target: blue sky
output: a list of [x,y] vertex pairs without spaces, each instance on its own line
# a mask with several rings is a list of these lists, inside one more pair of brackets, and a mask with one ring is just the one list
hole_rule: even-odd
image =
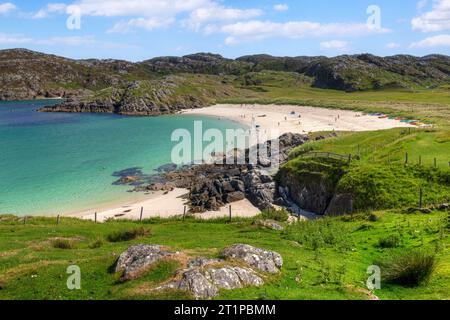
[[258,0],[81,0],[63,1],[33,0],[0,0],[0,49],[19,47],[76,58],[115,58],[136,61],[164,55],[181,55],[198,52],[213,52],[232,58],[248,54],[265,53],[284,56],[317,55],[331,56],[367,52],[384,56],[402,53],[421,55],[433,53],[450,54],[450,0],[340,0]]

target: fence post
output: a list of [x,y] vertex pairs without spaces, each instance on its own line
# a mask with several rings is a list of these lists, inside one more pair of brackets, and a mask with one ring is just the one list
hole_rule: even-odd
[[57,218],[57,225],[59,225],[60,221],[60,215],[58,215]]
[[143,215],[143,213],[144,207],[141,207],[140,216],[140,220],[138,221],[142,221]]
[[232,219],[232,207],[230,203],[229,210],[229,220],[231,223]]
[[408,164],[409,158],[408,152],[406,152],[405,157],[405,164]]
[[96,224],[97,220],[97,212],[95,212],[95,220],[94,220]]
[[185,220],[186,216],[186,209],[187,209],[185,205],[184,207],[183,218],[183,222]]

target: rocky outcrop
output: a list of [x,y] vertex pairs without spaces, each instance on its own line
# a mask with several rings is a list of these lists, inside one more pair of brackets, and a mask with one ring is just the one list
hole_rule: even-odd
[[[249,164],[247,157],[246,164],[214,164],[192,165],[182,167],[173,171],[167,170],[153,176],[145,176],[139,168],[132,168],[113,174],[120,178],[116,183],[126,182],[132,177],[130,185],[135,186],[135,191],[166,191],[175,188],[184,188],[190,190],[189,197],[192,212],[197,213],[213,210],[218,210],[223,206],[246,198],[254,205],[262,210],[273,208],[274,205],[285,205],[283,198],[278,195],[276,183],[272,175],[267,172],[265,166]],[[286,161],[291,150],[309,140],[309,136],[289,133],[282,135],[279,139],[279,157],[281,162]],[[145,184],[135,180],[136,176],[141,177],[142,181],[151,183]],[[249,155],[249,150],[245,150],[245,154]]]
[[120,255],[116,263],[114,268],[115,272],[122,272],[121,280],[129,280],[134,279],[138,277],[149,268],[158,262],[165,258],[169,257],[174,254],[165,250],[162,246],[158,245],[137,245],[131,247]]
[[291,172],[281,174],[280,183],[285,189],[289,198],[291,199],[302,209],[320,214],[324,214],[333,198],[335,190],[335,185],[326,177],[319,173],[310,172],[306,172],[299,174]]
[[254,225],[270,229],[278,231],[280,231],[284,230],[284,226],[278,222],[273,220],[267,219],[265,220],[258,220],[254,222]]
[[234,290],[249,286],[260,286],[264,284],[263,279],[255,273],[252,269],[239,267],[228,265],[214,267],[215,261],[201,266],[195,266],[178,272],[177,276],[181,280],[172,281],[158,288],[158,290],[170,289],[187,291],[197,299],[209,299],[219,296],[219,289],[228,290]]
[[[197,299],[209,299],[218,296],[220,290],[232,290],[250,286],[260,286],[264,284],[263,278],[259,272],[278,273],[283,263],[281,256],[275,252],[268,251],[247,245],[240,244],[225,249],[224,254],[226,260],[222,259],[195,258],[188,261],[185,268],[178,270],[171,281],[154,289],[157,290],[182,290],[188,292]],[[132,280],[139,277],[154,264],[166,258],[175,258],[179,253],[171,253],[159,245],[141,245],[132,246],[120,255],[114,267],[114,272],[120,272],[123,280]],[[241,265],[235,265],[238,260]],[[242,266],[242,262],[249,267]],[[259,269],[257,273],[253,268]]]
[[130,82],[120,86],[116,86],[104,89],[93,94],[81,97],[77,99],[69,99],[58,105],[41,108],[40,111],[45,112],[74,112],[79,113],[83,112],[112,113],[124,115],[153,116],[177,113],[185,109],[204,107],[214,102],[215,99],[222,97],[229,91],[234,90],[230,87],[225,85],[219,85],[218,79],[210,79],[212,86],[207,89],[201,89],[201,85],[198,78],[194,78],[180,75],[181,76],[166,76],[165,78],[157,80],[143,80]]
[[269,251],[244,244],[237,244],[227,248],[223,251],[222,255],[228,259],[232,259],[243,262],[264,272],[274,274],[279,273],[281,268],[283,264],[283,260],[280,254],[272,251]]
[[353,212],[354,194],[344,193],[339,190],[338,185],[341,178],[345,173],[348,165],[346,161],[329,158],[312,159],[304,158],[300,158],[290,162],[280,170],[277,175],[277,179],[279,186],[279,193],[286,203],[291,203],[303,210],[319,215],[341,215]]

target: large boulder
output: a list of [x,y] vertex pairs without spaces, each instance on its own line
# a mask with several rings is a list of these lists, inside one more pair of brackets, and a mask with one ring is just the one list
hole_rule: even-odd
[[246,268],[226,266],[221,268],[217,269],[212,268],[207,271],[207,275],[211,280],[213,284],[222,289],[231,290],[241,288],[245,286],[259,286],[263,285],[263,281],[252,269]]
[[279,273],[281,268],[283,264],[283,260],[280,254],[272,251],[269,251],[244,244],[237,244],[227,248],[223,252],[223,257],[230,259],[239,260],[243,262],[264,272],[267,272],[273,274]]
[[201,272],[201,269],[197,268],[189,269],[182,272],[182,276],[180,281],[176,281],[169,284],[167,288],[171,288],[186,291],[192,294],[195,298],[200,299],[209,299],[218,296],[219,292],[218,288],[213,284],[210,281],[205,274]]
[[159,245],[136,245],[132,246],[120,255],[115,265],[115,272],[122,272],[121,280],[129,280],[134,279],[138,277],[149,268],[156,263],[163,259],[172,255],[172,253],[163,249],[163,247]]
[[188,268],[180,271],[179,270],[177,278],[181,280],[175,280],[156,289],[159,290],[169,289],[182,290],[188,292],[197,299],[209,299],[219,296],[219,289],[232,290],[242,288],[246,286],[260,286],[264,284],[263,279],[255,273],[252,269],[232,266],[228,265],[224,265],[224,261],[219,259],[210,259],[198,258],[188,262]]

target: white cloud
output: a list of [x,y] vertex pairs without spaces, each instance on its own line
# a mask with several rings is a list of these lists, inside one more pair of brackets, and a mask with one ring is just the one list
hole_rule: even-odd
[[389,49],[393,49],[400,48],[401,46],[400,44],[393,42],[389,43],[385,46]]
[[418,11],[422,11],[428,4],[428,0],[420,0],[417,4],[417,9]]
[[411,22],[413,30],[418,30],[424,32],[437,32],[446,30],[450,30],[450,0],[434,0],[431,11],[426,12],[415,18]]
[[52,13],[66,13],[68,8],[66,4],[60,3],[50,3],[43,9],[41,9],[33,15],[34,20],[35,19],[39,19],[46,18]]
[[71,46],[91,46],[97,43],[93,36],[68,36],[66,37],[54,37],[46,39],[40,40],[35,40],[32,42],[38,45],[47,45],[52,46],[56,45]]
[[241,20],[245,20],[260,16],[263,14],[263,11],[259,9],[241,9],[229,8],[213,3],[209,5],[204,7],[198,8],[191,12],[189,19],[184,21],[184,24],[198,31],[205,23],[212,22],[234,21]]
[[427,38],[417,42],[412,43],[410,46],[412,48],[422,48],[443,47],[450,47],[450,35],[444,34],[440,35],[439,35]]
[[84,46],[93,45],[97,42],[93,36],[75,36],[59,37],[55,37],[44,39],[36,39],[28,37],[18,34],[14,34],[0,33],[0,44],[15,45],[25,44],[44,45],[52,46],[56,45],[75,46]]
[[289,10],[289,6],[286,4],[278,4],[274,5],[274,10],[279,12],[283,12]]
[[[230,7],[226,7],[217,0],[105,0],[79,0],[72,3],[73,6],[78,6],[83,16],[124,17],[128,19],[120,22],[113,26],[108,32],[128,32],[136,28],[142,28],[146,30],[153,30],[174,23],[180,15],[187,14],[188,18],[183,21],[183,25],[194,29],[198,31],[205,23],[244,20],[254,18],[263,14],[263,11],[259,9],[239,9]],[[69,5],[58,3],[51,3],[36,13],[34,18],[44,18],[48,16],[52,13],[65,13]]]
[[29,43],[33,41],[33,39],[25,37],[21,35],[14,34],[0,33],[0,44],[5,45],[10,45],[25,44]]
[[18,8],[12,3],[8,2],[6,3],[0,3],[0,14],[5,14],[10,12]]
[[280,38],[298,39],[308,37],[333,36],[357,36],[380,33],[386,33],[391,31],[388,29],[382,29],[378,30],[370,28],[365,24],[351,23],[335,23],[323,24],[314,22],[302,21],[294,21],[283,23],[277,23],[269,21],[249,21],[225,25],[219,28],[210,27],[210,32],[221,32],[227,34],[226,44],[230,45],[247,42],[257,41],[275,37]]
[[332,49],[339,50],[344,50],[348,48],[348,45],[349,43],[345,41],[335,40],[331,40],[333,41],[329,41],[321,42],[320,45],[321,49],[328,50]]
[[122,21],[116,24],[110,29],[106,32],[111,33],[127,33],[137,28],[145,29],[145,30],[149,31],[169,25],[173,23],[174,19],[170,18],[165,19],[151,18],[136,18],[126,21]]

